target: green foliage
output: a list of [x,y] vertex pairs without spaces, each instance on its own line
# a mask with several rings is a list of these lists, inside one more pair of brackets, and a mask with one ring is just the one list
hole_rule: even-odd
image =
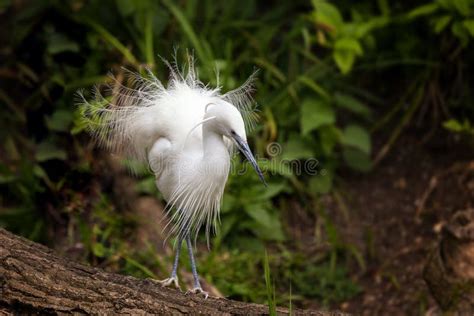
[[470,135],[474,135],[474,126],[471,125],[470,121],[466,119],[462,122],[459,121],[455,119],[452,119],[448,120],[443,123],[443,127],[453,132],[458,133],[464,133]]
[[255,252],[243,251],[236,248],[227,250],[223,249],[213,250],[202,258],[199,263],[199,270],[202,275],[213,284],[227,297],[247,301],[263,303],[267,297],[265,280],[262,278],[263,272],[261,268],[263,267],[262,252]]
[[276,306],[286,305],[294,301],[300,302],[307,298],[312,300],[316,299],[326,306],[352,297],[360,293],[361,289],[353,280],[348,277],[344,252],[339,250],[330,255],[312,256],[308,258],[308,254],[300,252],[291,252],[282,248],[280,253],[270,254],[261,249],[257,252],[241,251],[235,248],[231,250],[212,250],[209,254],[203,255],[199,267],[200,271],[208,280],[219,288],[225,296],[234,299],[269,304],[270,311]]
[[[225,238],[228,243],[234,243],[248,250],[256,250],[263,249],[262,241],[284,241],[284,235],[281,221],[278,213],[271,202],[271,199],[275,197],[285,189],[285,185],[280,183],[269,183],[268,188],[265,188],[254,174],[249,172],[243,174],[235,177],[231,177],[227,186],[228,190],[225,192],[221,211],[222,215],[222,223],[220,230],[215,239],[215,245],[219,246]],[[243,170],[244,165],[235,162],[235,168],[238,170]],[[247,236],[245,239],[237,236]]]
[[307,99],[302,102],[301,108],[301,128],[302,134],[307,134],[311,131],[316,129],[321,126],[335,124],[335,113],[331,106],[326,100],[318,99]]
[[427,17],[433,32],[438,34],[446,30],[450,31],[452,35],[458,38],[465,48],[474,37],[474,2],[471,0],[456,0],[452,1],[446,0],[438,0],[431,3],[419,6],[407,13],[408,19],[413,19],[423,17]]
[[275,290],[275,286],[273,282],[272,282],[269,263],[268,255],[267,251],[265,251],[264,264],[264,273],[266,288],[267,295],[267,299],[269,310],[269,315],[273,315],[272,316],[276,315],[276,311]]
[[339,9],[328,1],[322,0],[313,0],[314,11],[312,17],[318,26],[317,41],[321,46],[330,48],[332,51],[332,57],[340,71],[344,74],[348,74],[352,69],[357,57],[364,56],[363,42],[370,42],[374,40],[370,33],[379,28],[384,27],[390,20],[384,16],[371,16],[367,19],[363,19],[358,12],[354,11],[352,20],[348,22],[343,19]]
[[[319,265],[308,265],[302,272],[294,274],[293,280],[295,289],[299,294],[308,297],[316,298],[321,301],[324,305],[328,305],[333,302],[337,302],[346,300],[360,293],[361,289],[347,277],[347,271],[345,267],[341,265],[336,266],[336,268],[332,267],[330,262]],[[311,283],[307,281],[311,279]]]

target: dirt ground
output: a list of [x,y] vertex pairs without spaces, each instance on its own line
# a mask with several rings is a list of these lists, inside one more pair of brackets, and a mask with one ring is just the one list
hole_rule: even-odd
[[[474,152],[456,137],[443,132],[433,137],[426,143],[420,143],[421,135],[416,131],[410,131],[402,137],[384,160],[369,174],[357,174],[350,172],[342,175],[344,199],[348,208],[348,217],[341,216],[341,210],[334,201],[328,201],[327,206],[345,240],[357,246],[363,253],[368,267],[364,273],[355,268],[352,275],[363,288],[362,293],[350,300],[335,307],[348,312],[365,315],[436,315],[441,313],[422,277],[423,268],[430,252],[437,244],[442,226],[454,212],[474,206]],[[375,146],[375,151],[382,146]]]

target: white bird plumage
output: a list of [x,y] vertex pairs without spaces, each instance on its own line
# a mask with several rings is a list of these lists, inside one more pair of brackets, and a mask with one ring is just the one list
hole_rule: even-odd
[[182,71],[165,61],[170,71],[170,78],[166,88],[149,70],[145,76],[127,71],[132,81],[129,88],[112,76],[112,83],[107,85],[110,97],[103,97],[98,87],[95,91],[95,98],[90,103],[81,93],[79,102],[83,115],[87,120],[89,129],[93,137],[99,144],[116,153],[149,165],[155,176],[157,186],[167,202],[166,210],[169,215],[169,232],[178,237],[179,244],[188,235],[197,235],[201,226],[205,225],[206,237],[209,242],[209,233],[218,221],[221,201],[230,168],[230,155],[235,144],[242,151],[252,164],[263,181],[261,173],[248,147],[246,140],[246,129],[252,128],[256,120],[255,106],[251,95],[255,73],[240,87],[223,94],[219,87],[212,89],[202,83],[197,77],[193,60],[191,56],[187,63],[187,71]]

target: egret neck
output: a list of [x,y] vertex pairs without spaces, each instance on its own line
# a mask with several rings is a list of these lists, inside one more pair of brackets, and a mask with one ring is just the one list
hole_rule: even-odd
[[202,128],[203,132],[203,161],[208,168],[207,172],[211,172],[222,176],[224,181],[226,180],[229,171],[230,163],[230,159],[229,150],[224,141],[223,135],[218,132],[211,124],[204,123]]

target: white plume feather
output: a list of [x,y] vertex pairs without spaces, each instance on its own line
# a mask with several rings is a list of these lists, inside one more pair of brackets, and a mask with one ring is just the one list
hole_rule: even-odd
[[[234,105],[240,112],[245,122],[247,130],[253,130],[258,117],[256,104],[252,97],[257,72],[253,73],[241,86],[224,94],[220,94],[220,87],[211,90],[197,78],[193,58],[190,54],[187,64],[188,68],[186,74],[179,70],[175,63],[171,65],[168,61],[163,60],[170,72],[169,81],[166,88],[150,69],[145,69],[147,77],[123,68],[129,87],[109,73],[110,82],[94,89],[92,100],[87,100],[82,91],[78,91],[76,103],[81,109],[88,130],[98,145],[122,156],[147,163],[147,152],[155,140],[160,136],[157,127],[159,123],[161,109],[168,101],[173,94],[179,94],[182,89],[193,89],[212,97],[220,98]],[[105,91],[105,97],[100,91]]]

